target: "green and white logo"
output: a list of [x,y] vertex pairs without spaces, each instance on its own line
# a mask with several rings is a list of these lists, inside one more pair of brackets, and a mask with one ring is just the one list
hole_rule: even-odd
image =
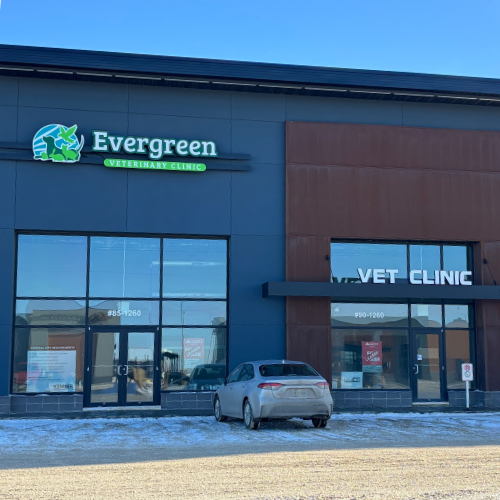
[[33,140],[33,147],[34,159],[38,160],[65,163],[74,163],[80,161],[80,154],[84,144],[84,139],[83,134],[79,141],[76,135],[77,125],[68,128],[59,124],[52,124],[44,127],[37,132]]

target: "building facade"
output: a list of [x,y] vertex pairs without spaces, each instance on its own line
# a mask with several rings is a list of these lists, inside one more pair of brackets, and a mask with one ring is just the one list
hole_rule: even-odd
[[500,187],[500,82],[492,80],[343,70],[6,46],[0,46],[0,304],[0,414],[75,412],[94,407],[155,406],[180,414],[209,413],[218,381],[242,362],[260,359],[306,360],[330,382],[336,409],[411,407],[416,404],[466,405],[461,364],[471,363],[475,374],[470,401],[475,408],[500,408],[500,369],[495,361],[500,349],[500,247],[496,218],[500,211],[495,188]]

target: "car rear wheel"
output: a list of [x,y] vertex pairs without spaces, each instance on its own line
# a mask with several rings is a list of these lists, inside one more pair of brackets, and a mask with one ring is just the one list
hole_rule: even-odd
[[215,418],[217,422],[223,422],[227,421],[227,417],[223,415],[222,416],[222,411],[220,401],[218,397],[215,398],[214,407],[214,412]]
[[254,420],[253,415],[253,413],[250,402],[247,400],[244,405],[244,410],[243,408],[245,427],[246,425],[247,429],[253,430],[257,430],[259,427],[260,422]]
[[327,419],[317,418],[313,418],[312,421],[314,427],[317,428],[325,428],[327,425]]

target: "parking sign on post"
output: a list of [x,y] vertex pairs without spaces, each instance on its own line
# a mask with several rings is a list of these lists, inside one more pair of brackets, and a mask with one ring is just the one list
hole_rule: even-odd
[[469,408],[469,383],[474,380],[473,379],[473,364],[471,363],[464,363],[460,366],[462,366],[462,381],[466,381],[466,407]]
[[473,381],[473,365],[470,363],[464,363],[460,366],[462,366],[462,380],[465,381]]

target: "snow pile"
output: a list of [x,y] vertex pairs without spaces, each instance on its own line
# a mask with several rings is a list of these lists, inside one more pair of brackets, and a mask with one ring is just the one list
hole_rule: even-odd
[[500,443],[500,413],[469,414],[465,413],[443,414],[439,413],[423,414],[384,414],[334,414],[326,429],[313,429],[311,422],[299,420],[263,423],[259,431],[248,431],[240,421],[218,423],[211,417],[114,418],[78,419],[22,419],[0,420],[0,452],[5,454],[31,450],[44,451],[53,451],[78,448],[84,450],[108,448],[173,448],[230,446],[244,444],[267,444],[276,446],[288,444],[320,445],[326,441],[349,446],[410,446],[425,442],[440,444],[451,438],[456,442],[486,441]]

